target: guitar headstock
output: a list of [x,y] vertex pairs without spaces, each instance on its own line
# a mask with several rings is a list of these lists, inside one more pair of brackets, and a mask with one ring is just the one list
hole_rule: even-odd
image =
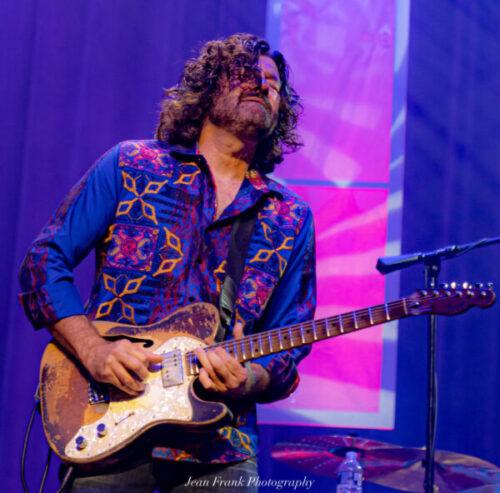
[[409,312],[414,315],[427,314],[450,315],[454,315],[462,313],[472,307],[487,308],[494,304],[496,296],[493,287],[492,283],[476,283],[475,285],[465,282],[461,284],[453,282],[449,284],[441,284],[439,289],[431,290],[421,290],[414,293],[409,297],[410,302],[408,308]]

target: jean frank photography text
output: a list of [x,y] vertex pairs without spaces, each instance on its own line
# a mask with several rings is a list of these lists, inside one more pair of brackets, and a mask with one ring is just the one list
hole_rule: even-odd
[[256,474],[251,476],[241,476],[238,478],[227,479],[222,476],[215,476],[209,479],[205,478],[194,478],[190,476],[184,486],[197,487],[211,487],[223,489],[224,488],[233,489],[247,487],[264,487],[274,489],[277,491],[287,491],[310,490],[314,484],[315,480],[307,478],[305,475],[303,479],[284,479],[262,478]]

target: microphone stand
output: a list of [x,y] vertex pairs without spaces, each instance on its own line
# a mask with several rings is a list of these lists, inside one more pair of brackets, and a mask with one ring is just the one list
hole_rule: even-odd
[[[429,252],[420,252],[398,256],[388,257],[382,257],[378,259],[376,268],[380,273],[385,274],[421,263],[424,263],[425,288],[431,291],[437,288],[437,283],[442,261],[462,255],[474,249],[500,243],[500,236],[492,238],[484,238],[471,243],[459,245],[453,245]],[[436,359],[437,333],[437,318],[436,314],[429,314],[428,319],[428,399],[427,419],[425,469],[424,489],[425,493],[434,493],[435,451],[437,412],[437,382]]]
[[[438,392],[437,381],[436,359],[437,349],[437,316],[431,313],[428,317],[428,389],[428,399],[426,445],[425,468],[424,491],[427,493],[434,493],[434,478],[435,466],[434,462],[436,437],[437,407]],[[430,291],[437,288],[437,281],[441,266],[441,261],[439,257],[425,261],[424,275],[425,279],[425,287]]]

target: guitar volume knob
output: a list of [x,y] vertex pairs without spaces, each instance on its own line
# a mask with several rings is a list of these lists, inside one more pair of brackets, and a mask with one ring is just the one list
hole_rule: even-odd
[[75,440],[77,450],[83,450],[87,447],[87,443],[86,439],[82,436],[78,436]]
[[101,424],[98,424],[96,429],[97,431],[97,436],[101,438],[106,436],[108,431],[108,430],[105,424],[103,423],[99,423]]

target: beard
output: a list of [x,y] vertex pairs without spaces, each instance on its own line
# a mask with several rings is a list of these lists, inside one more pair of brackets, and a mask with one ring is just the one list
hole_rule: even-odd
[[[218,93],[214,99],[214,103],[208,112],[208,116],[212,123],[227,130],[237,136],[244,139],[261,140],[269,136],[275,128],[277,121],[277,115],[273,115],[271,108],[266,102],[262,104],[254,100],[246,100],[239,95],[233,93],[225,94]],[[264,99],[263,95],[258,97]]]

